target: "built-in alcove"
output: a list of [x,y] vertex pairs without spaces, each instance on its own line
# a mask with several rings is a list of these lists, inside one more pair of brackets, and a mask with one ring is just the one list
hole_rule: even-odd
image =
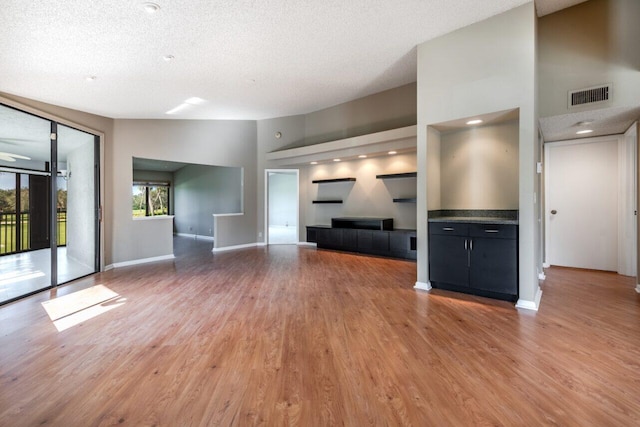
[[[431,145],[428,149],[428,164],[429,210],[517,210],[519,205],[519,117],[517,109],[466,118],[450,122],[433,125],[429,127]],[[483,121],[478,124],[470,125],[466,123],[474,119]]]

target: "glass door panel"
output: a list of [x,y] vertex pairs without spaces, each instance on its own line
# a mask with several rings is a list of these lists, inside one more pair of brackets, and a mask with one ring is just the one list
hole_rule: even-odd
[[97,211],[96,200],[97,178],[95,140],[94,135],[58,124],[57,153],[58,167],[57,190],[57,238],[58,242],[57,263],[57,283],[60,284],[98,271],[97,258]]
[[51,286],[50,220],[48,197],[49,193],[51,144],[50,136],[52,122],[0,104],[0,304]]

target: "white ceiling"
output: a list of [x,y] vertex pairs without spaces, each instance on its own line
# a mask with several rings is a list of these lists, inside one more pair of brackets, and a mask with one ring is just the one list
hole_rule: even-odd
[[[302,1],[280,0],[153,0],[162,8],[154,14],[147,14],[137,0],[45,0],[39,1],[3,0],[0,9],[0,91],[115,118],[259,119],[306,113],[416,81],[416,45],[443,34],[524,4],[528,0],[312,0]],[[583,0],[536,0],[538,10],[542,15]],[[191,97],[199,97],[207,101],[170,117],[164,113]],[[169,62],[163,60],[166,54],[176,58]],[[91,83],[86,76],[97,76]]]
[[[598,136],[622,134],[640,117],[640,105],[633,107],[620,107],[608,108],[590,111],[579,112],[556,116],[543,118],[540,119],[540,128],[545,142],[549,142],[593,137]],[[584,129],[592,129],[592,133],[577,136],[576,131]],[[577,125],[581,122],[592,122],[587,125]]]

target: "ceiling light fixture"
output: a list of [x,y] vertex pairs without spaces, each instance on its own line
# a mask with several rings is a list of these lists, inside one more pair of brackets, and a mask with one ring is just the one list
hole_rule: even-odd
[[165,113],[166,114],[170,115],[178,113],[186,109],[204,104],[208,101],[201,98],[196,97],[192,97],[187,99],[181,104]]
[[335,162],[339,162],[342,160],[338,158],[336,158],[332,160]]
[[154,14],[160,10],[160,6],[158,4],[151,2],[144,2],[140,5],[146,13],[151,14],[149,15]]
[[97,78],[98,77],[94,75],[90,75],[86,77],[85,76],[85,80],[88,82],[94,82]]
[[483,123],[483,120],[479,119],[474,119],[466,122],[467,125],[474,125],[478,124]]
[[363,158],[367,158],[367,155],[359,155],[358,157],[362,159]]
[[576,123],[576,126],[587,126],[593,123],[595,121],[591,119],[587,119],[589,120],[580,121]]
[[580,135],[592,133],[594,131],[591,129],[585,129],[583,130],[577,131],[576,134]]
[[389,151],[388,153],[389,155],[393,155],[397,154],[397,151]]
[[175,56],[173,55],[164,55],[162,58],[164,61],[169,62],[173,61],[175,58]]
[[317,161],[313,161],[309,163],[312,165],[316,165],[319,163]]

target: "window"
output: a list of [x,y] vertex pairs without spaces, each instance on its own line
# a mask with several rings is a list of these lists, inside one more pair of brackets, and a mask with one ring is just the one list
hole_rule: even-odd
[[169,215],[169,183],[165,182],[147,183],[149,182],[134,182],[132,189],[132,207],[133,217],[139,217],[165,215]]

